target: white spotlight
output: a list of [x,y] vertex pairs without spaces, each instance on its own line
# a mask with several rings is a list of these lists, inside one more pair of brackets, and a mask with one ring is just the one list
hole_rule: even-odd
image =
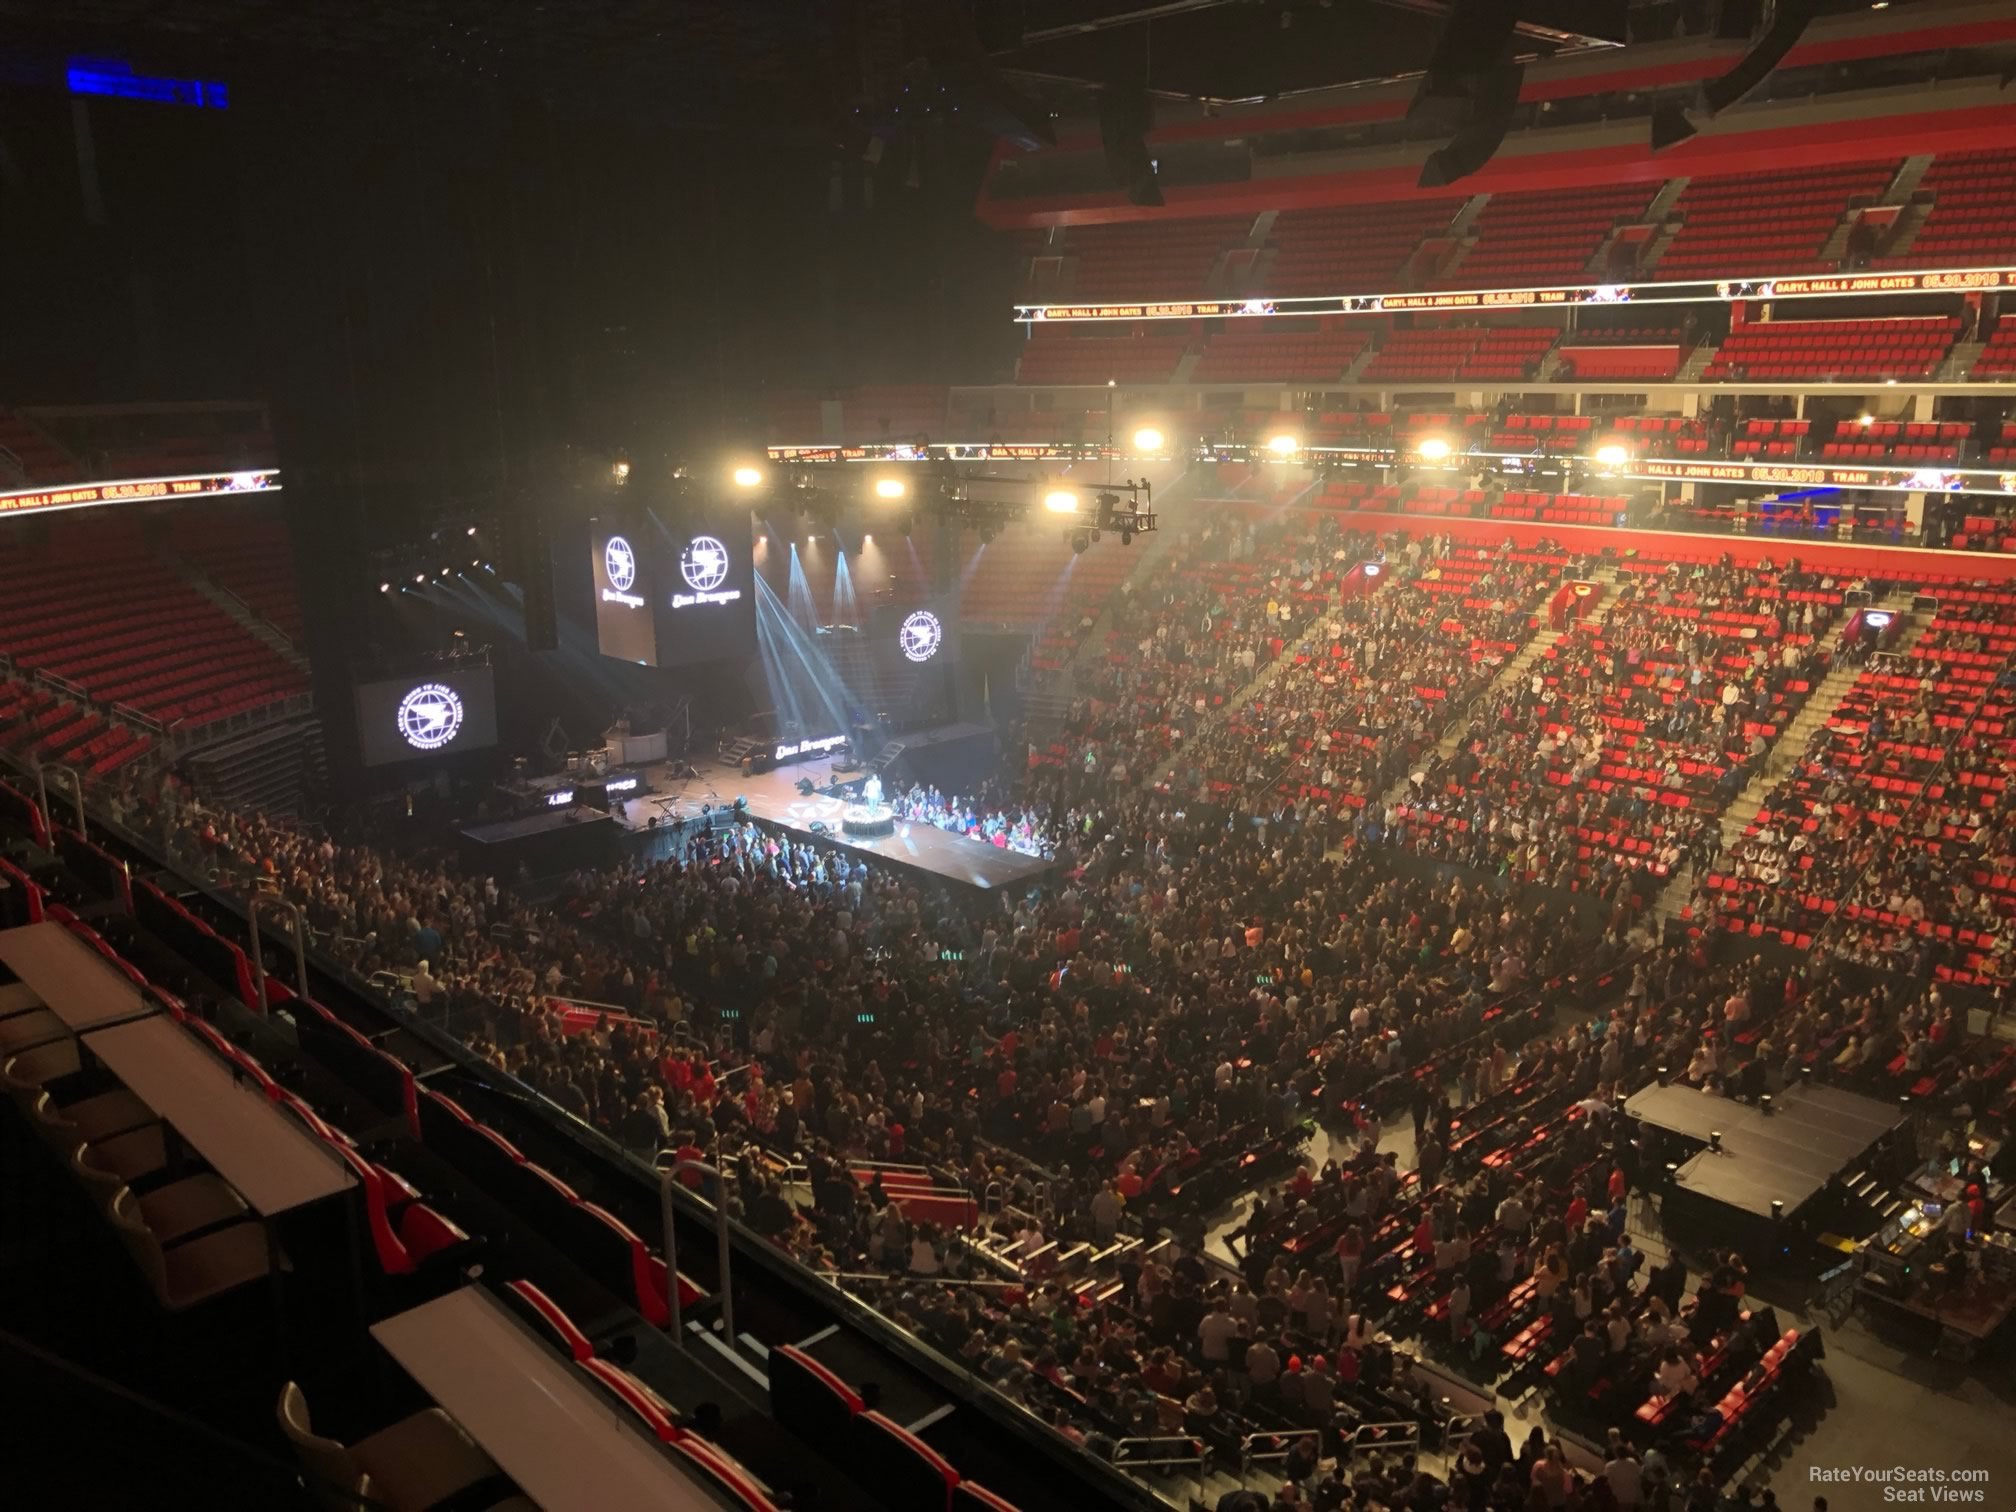
[[1051,512],[1062,514],[1075,514],[1079,507],[1079,498],[1076,492],[1066,489],[1058,489],[1046,493],[1043,501],[1045,509]]
[[884,477],[877,480],[874,485],[874,491],[877,497],[886,500],[902,499],[907,493],[907,486],[902,479],[893,477]]
[[1300,446],[1299,440],[1295,435],[1283,433],[1271,437],[1266,444],[1268,450],[1280,457],[1287,457],[1296,452]]

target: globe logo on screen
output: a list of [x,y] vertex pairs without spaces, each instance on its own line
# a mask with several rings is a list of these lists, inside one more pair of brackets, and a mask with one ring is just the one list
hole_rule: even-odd
[[937,617],[928,611],[919,610],[907,617],[899,630],[899,643],[905,657],[915,663],[925,662],[936,654],[942,643],[942,627]]
[[605,546],[604,561],[605,571],[611,587],[620,593],[630,589],[636,579],[636,562],[633,550],[627,540],[620,536],[611,536]]
[[396,720],[399,733],[406,743],[420,751],[437,751],[452,741],[459,732],[463,721],[463,704],[458,694],[448,686],[438,683],[424,683],[413,688],[403,697],[397,709]]
[[680,569],[685,582],[696,592],[704,593],[716,589],[726,578],[730,566],[728,550],[717,538],[701,534],[690,541],[681,554]]

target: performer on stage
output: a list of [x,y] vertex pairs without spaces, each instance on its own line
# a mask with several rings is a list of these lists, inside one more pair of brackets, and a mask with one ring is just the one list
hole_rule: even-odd
[[872,818],[879,810],[883,794],[883,787],[878,775],[871,775],[864,784],[863,797],[868,813]]

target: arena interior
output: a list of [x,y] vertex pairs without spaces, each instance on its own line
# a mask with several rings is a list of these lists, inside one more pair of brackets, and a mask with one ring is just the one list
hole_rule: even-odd
[[0,1364],[11,1506],[37,1508],[1338,1512],[1732,1512],[2016,1498],[2016,1155],[2016,489],[2016,9],[1998,0],[578,0],[0,1],[0,1155]]

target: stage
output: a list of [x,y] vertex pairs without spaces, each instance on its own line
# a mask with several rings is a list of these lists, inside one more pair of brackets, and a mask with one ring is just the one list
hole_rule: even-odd
[[[719,763],[695,762],[699,777],[673,778],[671,763],[653,764],[643,770],[652,792],[612,806],[610,812],[632,831],[646,831],[655,817],[663,827],[699,819],[704,804],[715,810],[731,809],[737,797],[746,799],[748,816],[760,823],[808,839],[859,851],[905,870],[947,883],[983,890],[1026,887],[1050,873],[1056,863],[944,831],[928,824],[897,822],[889,835],[859,838],[842,832],[843,815],[859,803],[856,792],[828,792],[836,784],[856,784],[861,773],[834,773],[831,758],[818,758],[758,774],[745,774]],[[801,779],[809,780],[816,790],[808,797],[797,788]]]
[[1830,1087],[1797,1085],[1773,1096],[1773,1113],[1677,1084],[1648,1087],[1626,1101],[1627,1116],[1696,1144],[1708,1147],[1713,1133],[1720,1131],[1720,1153],[1705,1147],[1677,1167],[1676,1187],[1688,1197],[1768,1220],[1775,1200],[1790,1218],[1841,1173],[1861,1162],[1871,1149],[1905,1121],[1895,1104]]

